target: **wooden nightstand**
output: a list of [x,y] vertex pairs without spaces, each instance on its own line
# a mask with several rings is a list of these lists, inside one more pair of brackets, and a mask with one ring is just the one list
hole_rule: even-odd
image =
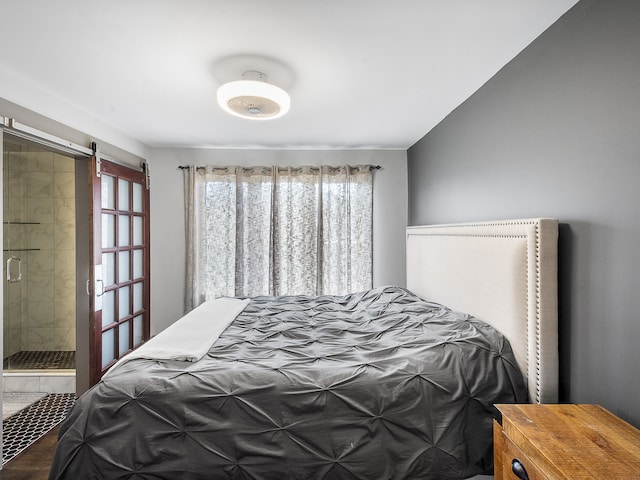
[[494,450],[495,480],[526,479],[530,480],[583,479],[615,480],[620,479],[640,479],[640,431],[598,405],[545,405],[531,404],[495,405],[502,417],[494,422]]

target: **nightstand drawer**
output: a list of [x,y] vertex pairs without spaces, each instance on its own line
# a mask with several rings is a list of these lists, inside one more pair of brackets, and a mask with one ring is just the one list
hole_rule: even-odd
[[[495,470],[494,475],[496,480],[550,480],[547,476],[543,474],[531,459],[510,440],[497,423],[494,429],[494,446],[496,454],[495,461]],[[518,461],[520,468],[520,476],[516,475],[513,470],[513,462]]]
[[[570,404],[556,405],[515,405],[496,405],[501,415],[501,423],[494,422],[494,468],[496,480],[513,480],[519,478],[534,480],[621,480],[640,479],[640,431],[601,407],[594,405],[574,405]],[[519,477],[512,472],[512,459],[518,459],[527,473]]]

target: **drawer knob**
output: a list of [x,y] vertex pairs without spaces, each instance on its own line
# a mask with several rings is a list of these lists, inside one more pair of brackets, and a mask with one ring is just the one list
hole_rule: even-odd
[[512,471],[516,477],[520,479],[521,480],[529,480],[526,470],[522,463],[517,459],[513,459],[512,462]]

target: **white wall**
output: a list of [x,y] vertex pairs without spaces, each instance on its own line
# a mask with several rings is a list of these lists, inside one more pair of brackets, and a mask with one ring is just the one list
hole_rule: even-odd
[[359,164],[374,164],[383,167],[374,173],[373,224],[373,286],[392,284],[405,286],[405,230],[407,223],[407,151],[391,150],[252,150],[194,149],[173,149],[159,148],[153,149],[150,157],[151,191],[151,322],[152,334],[158,333],[184,314],[185,244],[184,224],[183,175],[178,165],[277,165],[281,166]]

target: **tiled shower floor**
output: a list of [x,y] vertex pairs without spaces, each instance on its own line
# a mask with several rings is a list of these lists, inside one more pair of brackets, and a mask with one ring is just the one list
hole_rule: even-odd
[[49,394],[40,400],[4,420],[3,425],[2,452],[2,465],[6,463],[44,435],[63,420],[75,401],[75,393],[62,393],[60,394]]
[[20,351],[4,359],[3,366],[4,369],[19,370],[68,369],[75,369],[75,351]]

